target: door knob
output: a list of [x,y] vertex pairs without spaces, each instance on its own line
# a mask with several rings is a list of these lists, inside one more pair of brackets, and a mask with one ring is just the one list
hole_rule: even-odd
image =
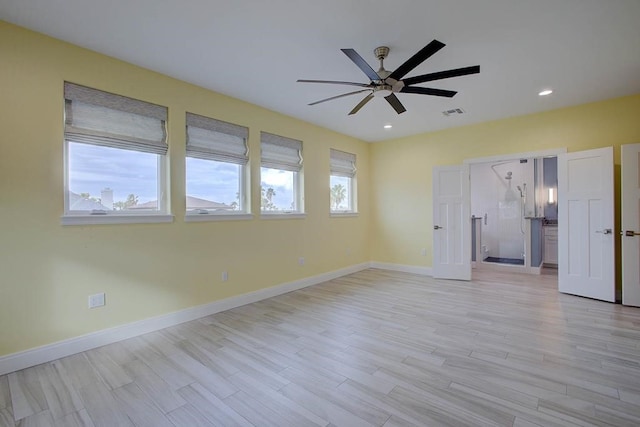
[[434,227],[434,231],[435,230],[443,229],[444,228],[438,225],[434,225],[433,229]]
[[612,234],[612,229],[603,229],[605,230],[597,231],[596,232],[596,233],[607,234]]
[[623,235],[627,237],[632,237],[640,235],[640,233],[636,232],[632,230],[629,230],[622,232],[619,234]]

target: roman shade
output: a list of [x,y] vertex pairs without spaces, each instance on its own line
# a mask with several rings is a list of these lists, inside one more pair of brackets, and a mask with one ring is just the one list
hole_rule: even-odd
[[302,141],[297,140],[264,132],[261,132],[261,167],[298,172],[302,169],[303,158],[302,160]]
[[355,177],[356,171],[355,162],[356,164],[356,155],[349,153],[333,149],[330,149],[330,174],[336,176],[342,176],[351,178]]
[[132,150],[163,155],[167,153],[167,136],[166,132],[167,108],[162,106],[106,92],[71,83],[65,81],[64,86],[65,110],[65,138],[70,141],[109,147]]
[[187,137],[186,156],[209,160],[246,165],[249,159],[247,142],[248,136],[248,128],[230,123],[187,112],[186,118],[187,130]]

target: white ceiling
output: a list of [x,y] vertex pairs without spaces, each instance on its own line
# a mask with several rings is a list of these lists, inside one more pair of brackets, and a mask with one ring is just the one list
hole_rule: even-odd
[[[640,93],[640,0],[245,0],[0,0],[0,19],[238,98],[366,141],[376,141]],[[434,38],[448,45],[405,77],[480,64],[482,73],[419,85],[460,91],[451,99],[411,94],[397,94],[408,111],[399,116],[383,99],[374,99],[354,116],[346,115],[364,95],[356,95],[309,107],[307,103],[358,89],[354,87],[296,83],[298,78],[368,82],[367,78],[339,49],[352,47],[377,70],[378,64],[372,49],[383,44],[392,48],[384,67],[392,71]],[[465,109],[465,115],[446,117],[440,112],[453,108]],[[536,94],[547,87],[556,90],[552,96],[540,97]],[[390,131],[382,128],[386,123],[394,125]]]

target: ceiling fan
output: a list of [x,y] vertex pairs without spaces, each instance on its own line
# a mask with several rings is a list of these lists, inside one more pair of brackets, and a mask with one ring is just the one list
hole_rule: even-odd
[[370,92],[349,112],[349,116],[355,114],[374,97],[384,97],[398,114],[405,112],[405,108],[395,94],[400,93],[406,93],[428,95],[444,97],[452,97],[458,92],[449,90],[412,86],[420,83],[479,73],[481,69],[479,65],[431,73],[403,79],[403,77],[427,59],[443,48],[445,44],[435,39],[427,45],[392,72],[384,69],[383,61],[387,56],[390,49],[385,46],[378,47],[373,51],[380,63],[380,68],[377,72],[353,49],[341,49],[366,75],[370,79],[370,83],[364,83],[337,81],[299,79],[297,82],[335,84],[362,87],[363,89],[339,95],[313,102],[307,105],[314,105],[328,101],[365,92]]

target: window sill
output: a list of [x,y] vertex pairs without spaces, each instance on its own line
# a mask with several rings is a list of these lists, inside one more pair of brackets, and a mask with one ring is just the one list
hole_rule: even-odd
[[245,213],[231,214],[223,214],[209,213],[205,214],[195,213],[186,213],[184,219],[185,222],[210,222],[217,221],[252,220],[254,215]]
[[356,212],[330,212],[330,217],[358,217],[360,213]]
[[273,220],[282,219],[306,219],[306,213],[291,213],[283,212],[275,213],[277,212],[271,213],[266,213],[262,212],[259,219]]
[[61,217],[61,225],[93,225],[116,224],[127,224],[150,223],[171,223],[174,219],[174,215],[164,214],[156,214],[152,215],[68,215]]

